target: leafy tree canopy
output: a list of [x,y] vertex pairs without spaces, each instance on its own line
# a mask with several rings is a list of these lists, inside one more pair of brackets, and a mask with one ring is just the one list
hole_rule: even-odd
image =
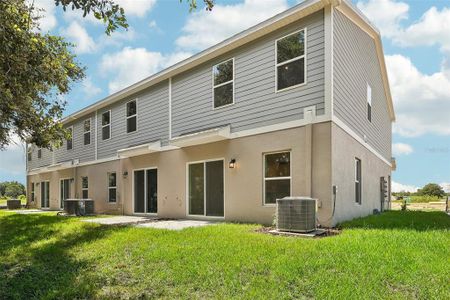
[[441,186],[437,184],[433,183],[427,183],[423,188],[418,190],[418,195],[423,196],[425,195],[430,196],[435,196],[441,198],[445,196],[445,192]]
[[12,198],[16,198],[21,195],[25,195],[25,189],[24,185],[16,181],[9,181],[11,182],[5,181],[7,182],[0,182],[0,196],[4,196]]

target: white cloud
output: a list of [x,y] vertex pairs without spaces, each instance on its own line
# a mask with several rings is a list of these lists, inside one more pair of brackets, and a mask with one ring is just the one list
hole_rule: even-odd
[[11,144],[7,146],[5,150],[0,151],[0,171],[7,174],[16,175],[25,174],[25,151],[24,144],[21,143],[17,136],[13,136],[12,140],[14,141]]
[[440,185],[444,190],[446,193],[450,193],[450,183],[449,183],[443,182],[445,183],[441,183]]
[[450,118],[447,116],[450,111],[450,79],[445,76],[444,70],[428,75],[421,73],[412,63],[410,59],[401,55],[387,55],[386,60],[391,88],[397,115],[397,120],[393,128],[394,132],[404,136],[412,137],[430,133],[445,135],[450,135]]
[[393,154],[397,156],[404,155],[408,155],[412,153],[413,152],[413,148],[409,144],[401,143],[396,143],[394,144],[393,145]]
[[151,10],[156,2],[156,0],[116,0],[115,3],[120,5],[124,10],[126,16],[134,16],[143,17],[147,12]]
[[[40,9],[43,11],[40,11],[36,14],[41,17],[38,22],[40,27],[41,31],[46,32],[53,29],[57,24],[57,19],[55,15],[55,4],[53,0],[35,0],[34,3],[35,7]],[[27,2],[32,3],[32,1],[30,0]]]
[[363,2],[361,1],[357,3],[357,7],[377,26],[381,33],[385,37],[396,37],[400,29],[400,22],[408,18],[409,5],[405,3],[401,2],[397,2],[389,0],[369,0],[371,1]]
[[115,53],[103,55],[100,64],[100,70],[105,75],[112,75],[112,79],[108,85],[110,93],[115,92],[125,87],[135,83],[160,70],[181,60],[190,56],[192,54],[185,52],[176,52],[169,55],[163,55],[162,53],[149,51],[144,48],[137,48],[125,47],[120,51]]
[[431,7],[421,18],[418,22],[414,23],[403,30],[399,34],[394,40],[404,46],[418,46],[423,45],[427,46],[440,45],[443,51],[450,51],[450,8],[444,8],[440,11],[434,7]]
[[392,191],[393,192],[417,192],[418,187],[411,185],[407,185],[392,181],[391,187]]
[[193,50],[202,50],[219,42],[239,32],[267,19],[272,16],[287,9],[288,6],[285,0],[267,0],[263,1],[257,0],[247,0],[243,3],[228,5],[215,5],[212,12],[202,10],[191,14],[183,28],[183,35],[176,40],[176,45],[184,49]]
[[82,89],[84,94],[89,98],[91,98],[99,94],[102,90],[93,83],[91,78],[90,77],[86,77],[82,82]]
[[95,52],[96,48],[96,44],[90,36],[84,27],[80,25],[77,21],[72,21],[68,28],[61,30],[62,34],[66,36],[71,42],[75,44],[75,52],[78,54]]

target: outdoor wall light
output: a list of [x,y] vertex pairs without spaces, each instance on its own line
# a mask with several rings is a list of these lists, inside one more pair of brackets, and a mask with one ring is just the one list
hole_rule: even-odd
[[229,163],[229,167],[230,169],[234,169],[236,166],[236,159],[232,158],[234,159],[231,159]]
[[128,174],[128,171],[124,171],[123,174],[123,178],[127,178]]

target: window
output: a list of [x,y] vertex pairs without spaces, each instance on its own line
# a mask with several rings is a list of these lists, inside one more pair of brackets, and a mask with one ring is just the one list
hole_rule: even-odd
[[31,186],[30,201],[33,202],[34,202],[35,198],[35,183],[33,182],[32,181]]
[[290,196],[291,192],[291,175],[290,152],[280,152],[274,153],[264,154],[264,204],[276,204],[276,199],[280,199],[287,196]]
[[114,172],[110,172],[112,173],[108,173],[108,202],[115,203],[117,200],[117,192],[116,173]]
[[102,114],[102,140],[106,140],[110,139],[111,135],[111,111],[107,111]]
[[135,132],[137,129],[137,104],[136,100],[134,100],[127,103],[126,104],[126,109],[127,129],[127,133]]
[[89,177],[86,176],[82,177],[82,182],[81,180],[82,187],[81,185],[82,191],[82,197],[83,199],[87,199],[89,198],[88,193],[88,178]]
[[32,150],[30,146],[28,146],[27,149],[27,160],[30,161],[32,160]]
[[42,149],[38,149],[37,156],[39,160],[42,156]]
[[361,178],[361,160],[357,158],[355,158],[355,202],[359,204],[361,204],[362,197],[361,192],[362,192],[361,183],[362,185]]
[[214,108],[218,108],[226,105],[234,103],[234,71],[233,73],[234,65],[234,59],[230,59],[226,61],[218,64],[213,67],[213,84],[214,104]]
[[91,142],[91,121],[92,120],[88,119],[84,121],[84,127],[83,125],[84,131],[84,145],[89,145]]
[[371,87],[368,83],[367,85],[367,117],[370,122],[371,122],[372,116],[371,112],[372,110],[372,92]]
[[71,127],[67,128],[68,131],[70,136],[68,140],[67,138],[66,145],[67,150],[71,150],[73,147],[73,127]]
[[276,41],[276,75],[277,91],[305,83],[305,36],[306,38],[305,29],[291,34]]

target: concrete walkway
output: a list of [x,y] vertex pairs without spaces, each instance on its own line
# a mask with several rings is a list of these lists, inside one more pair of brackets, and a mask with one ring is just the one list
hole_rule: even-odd
[[85,219],[81,221],[86,222],[101,224],[104,225],[130,225],[149,222],[154,222],[156,219],[156,217],[132,216],[113,216],[111,217],[99,218],[89,219]]
[[193,227],[201,227],[216,224],[219,222],[210,221],[196,220],[161,220],[159,221],[155,221],[153,222],[136,225],[137,227],[150,228],[160,229],[175,230],[182,230],[186,228]]

